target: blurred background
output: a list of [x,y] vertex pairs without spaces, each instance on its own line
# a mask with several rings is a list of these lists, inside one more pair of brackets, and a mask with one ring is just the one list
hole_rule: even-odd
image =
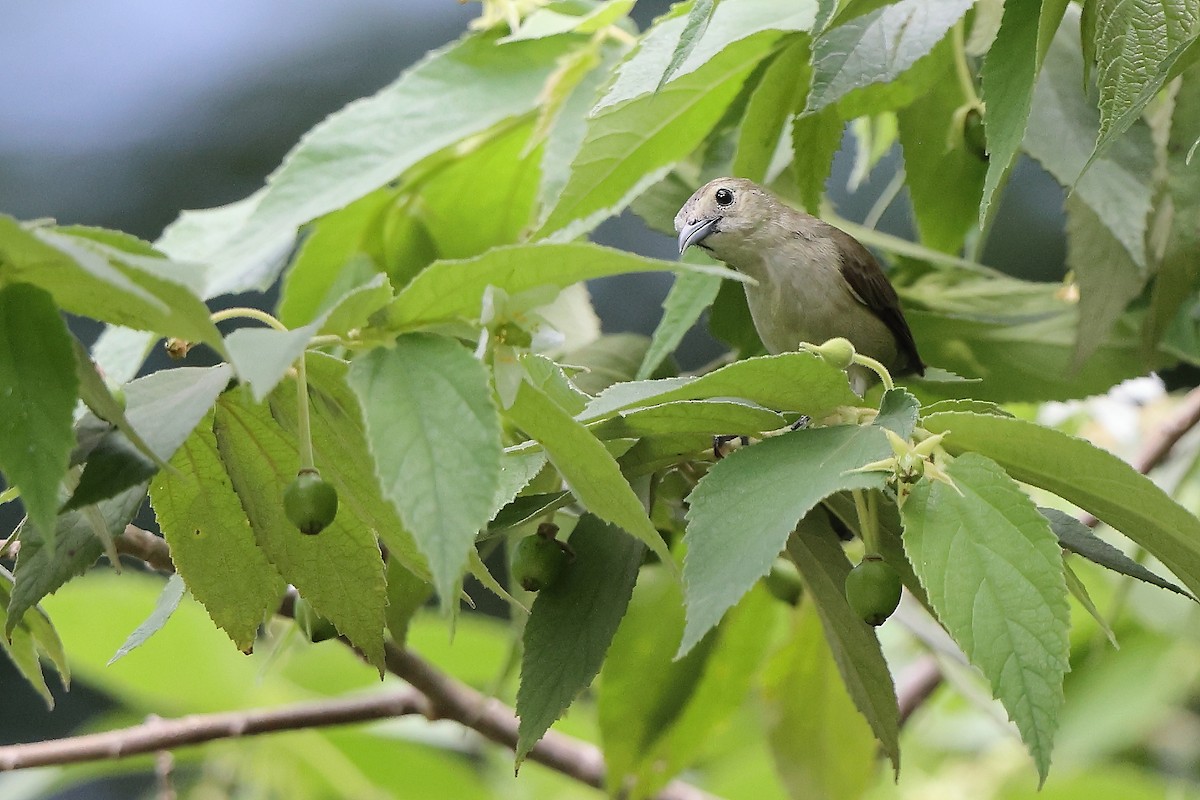
[[[259,0],[250,4],[239,0],[58,0],[44,3],[5,3],[0,14],[0,110],[0,212],[24,219],[43,218],[120,229],[153,241],[182,209],[222,205],[252,193],[304,132],[345,103],[381,89],[429,50],[459,36],[480,7],[451,0]],[[1063,273],[1061,189],[1027,160],[1016,169],[983,260],[1018,275],[1056,281]],[[59,705],[53,715],[0,657],[0,691],[6,699],[0,741],[6,743],[66,734],[106,705],[102,695],[77,684],[69,694],[58,691]],[[636,292],[624,281],[598,281],[592,288],[607,331],[651,331],[671,278],[638,276]],[[850,141],[836,163],[828,188],[841,215],[860,221],[894,172],[899,158],[894,152],[853,195],[845,190],[854,147]],[[675,241],[645,228],[636,218],[626,215],[603,226],[594,236],[600,242],[664,258],[675,258]],[[903,194],[884,216],[879,227],[902,236],[912,235]],[[699,333],[689,338],[683,362],[699,363],[714,355],[715,344]],[[633,15],[642,28],[670,5],[666,0],[640,0]],[[129,785],[97,783],[74,797],[125,797],[132,793]]]

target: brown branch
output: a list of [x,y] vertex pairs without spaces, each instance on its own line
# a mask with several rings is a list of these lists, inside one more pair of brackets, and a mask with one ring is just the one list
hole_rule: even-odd
[[[1146,474],[1166,460],[1175,445],[1190,431],[1200,423],[1200,386],[1191,390],[1178,404],[1173,415],[1159,427],[1152,437],[1147,441],[1130,462],[1139,473]],[[932,694],[942,681],[942,675],[935,661],[930,656],[928,661],[913,665],[911,678],[902,682],[897,692],[900,710],[900,726],[904,725],[909,718]],[[1089,512],[1080,516],[1081,523],[1094,528],[1101,521]]]
[[165,539],[129,523],[121,535],[114,539],[114,545],[118,554],[125,555],[141,560],[155,570],[174,574],[175,568],[170,556],[170,551]]
[[429,715],[430,702],[416,690],[407,688],[402,691],[298,704],[279,708],[195,715],[172,720],[152,719],[140,725],[104,732],[38,742],[0,747],[0,772],[39,766],[58,765],[105,759],[116,759],[217,740],[275,732],[363,722],[412,714]]

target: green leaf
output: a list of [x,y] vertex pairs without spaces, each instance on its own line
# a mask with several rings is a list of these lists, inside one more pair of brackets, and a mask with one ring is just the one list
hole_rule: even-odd
[[716,0],[694,0],[677,43],[669,61],[658,82],[657,91],[661,89],[673,77],[695,48],[697,43],[705,33],[717,7]]
[[393,297],[393,291],[386,275],[376,274],[368,280],[348,290],[338,298],[321,318],[323,319],[316,333],[320,335],[344,335],[353,330],[367,326],[371,316],[389,303]]
[[931,50],[972,5],[971,0],[901,0],[896,3],[871,11],[823,32],[813,43],[813,77],[806,110],[816,112],[856,90],[870,85],[894,81]]
[[1070,24],[1061,25],[1046,55],[1044,68],[1036,86],[1023,148],[1064,186],[1074,186],[1073,192],[1095,211],[1101,221],[1140,267],[1146,264],[1145,242],[1147,219],[1151,206],[1154,165],[1153,146],[1148,125],[1138,122],[1083,173],[1099,123],[1098,113],[1089,98],[1080,92],[1082,73],[1078,26]]
[[741,122],[731,169],[731,174],[762,182],[768,177],[768,170],[779,146],[781,137],[792,115],[802,108],[811,73],[809,64],[810,46],[808,37],[796,37],[768,65],[749,98]]
[[540,738],[596,676],[630,599],[644,551],[641,543],[594,516],[586,515],[576,524],[569,541],[576,556],[556,582],[539,592],[524,630],[520,686],[515,707],[520,718],[516,751],[518,766]]
[[465,138],[486,132],[503,121],[535,110],[543,84],[560,57],[579,41],[570,37],[556,37],[497,46],[492,35],[472,35],[433,52],[373,97],[352,103],[311,129],[268,179],[267,186],[242,206],[192,214],[167,230],[162,247],[175,256],[221,266],[210,283],[209,294],[268,287],[277,273],[281,254],[288,249],[298,226],[343,206],[388,183],[424,159]]
[[1200,591],[1200,521],[1152,482],[1121,459],[1087,442],[1052,429],[1018,419],[951,412],[928,415],[921,424],[933,433],[947,433],[943,443],[952,454],[968,450],[980,452],[999,463],[1015,480],[1043,488],[1091,513],[1138,543],[1163,563],[1196,597]]
[[[993,197],[1005,179],[1021,145],[1029,121],[1037,77],[1050,40],[1060,23],[1067,4],[1064,0],[1006,0],[1000,27],[984,63],[981,76],[982,98],[987,107],[984,120],[989,152],[989,162],[979,210],[980,227],[986,226]],[[1073,86],[1077,95],[1079,85],[1078,80]]]
[[59,484],[64,478],[74,441],[71,417],[78,397],[77,365],[72,338],[49,293],[29,284],[13,283],[0,289],[0,467],[8,484],[17,486],[29,517],[45,534],[45,545],[54,549],[54,522],[60,501]]
[[1139,267],[1122,244],[1093,210],[1073,193],[1066,201],[1067,225],[1067,267],[1074,272],[1079,285],[1079,327],[1071,366],[1076,369],[1101,346],[1129,303],[1140,294],[1148,276]]
[[177,608],[186,590],[184,581],[179,574],[173,574],[168,579],[150,616],[133,631],[108,662],[109,666],[143,644],[166,624]]
[[894,686],[876,634],[850,607],[845,597],[844,584],[851,567],[824,510],[818,509],[806,515],[787,542],[788,553],[800,572],[806,591],[816,608],[843,685],[898,773],[900,761],[898,707]]
[[1110,570],[1177,593],[1194,600],[1188,592],[1172,582],[1162,578],[1115,547],[1094,534],[1091,529],[1074,517],[1058,509],[1039,508],[1040,513],[1046,517],[1062,547]]
[[930,90],[898,113],[899,137],[903,150],[906,180],[920,241],[929,247],[949,253],[959,253],[969,229],[977,226],[978,208],[989,163],[966,148],[960,131],[953,130],[953,126],[962,124],[954,112],[967,101],[959,84],[951,79],[935,82]]
[[593,434],[541,392],[526,382],[521,385],[516,401],[508,412],[509,419],[544,447],[551,462],[560,473],[574,495],[596,516],[620,527],[645,544],[665,563],[674,565],[662,536],[652,523],[642,502],[627,481],[613,457]]
[[10,607],[13,591],[13,576],[0,566],[0,621],[4,624],[6,635],[0,638],[0,647],[8,656],[23,678],[40,694],[50,710],[54,709],[54,698],[45,681],[40,657],[44,656],[54,664],[61,677],[64,688],[70,689],[70,672],[66,664],[62,643],[49,618],[40,608],[35,608],[33,614],[25,614],[19,624],[11,622]]
[[76,360],[80,398],[96,417],[112,424],[125,435],[136,449],[149,460],[157,462],[158,466],[165,466],[164,462],[141,437],[126,417],[125,410],[128,398],[125,404],[120,403],[113,394],[101,373],[100,369],[77,338],[72,337]]
[[606,787],[611,794],[627,785],[626,780],[640,772],[652,745],[661,739],[678,719],[695,690],[718,634],[708,637],[684,658],[674,661],[675,644],[684,628],[682,587],[664,568],[647,566],[640,574],[627,610],[614,637],[600,674],[598,705],[598,718],[606,766]]
[[551,243],[496,247],[478,257],[457,261],[439,261],[427,268],[399,293],[389,308],[389,321],[394,327],[408,329],[459,318],[478,320],[488,286],[503,290],[511,296],[533,289],[549,286],[564,288],[580,281],[620,274],[657,271],[694,272],[743,280],[738,274],[721,267],[694,265],[648,258],[590,243],[552,244]]
[[240,379],[249,384],[255,401],[262,402],[306,348],[317,330],[319,321],[293,330],[282,331],[271,328],[243,327],[232,332],[226,338],[231,363]]
[[150,486],[150,500],[176,569],[194,598],[203,605],[214,623],[225,631],[239,650],[250,653],[264,618],[277,609],[286,585],[259,545],[220,457],[211,412],[171,459],[173,469],[161,471]]
[[223,395],[217,406],[214,428],[219,454],[260,547],[282,576],[322,615],[364,653],[365,658],[382,672],[385,593],[383,563],[374,534],[364,523],[343,509],[318,537],[303,535],[286,517],[282,500],[285,487],[293,480],[301,464],[296,442],[276,424],[266,406],[252,402],[244,388]]
[[[339,359],[315,351],[306,355],[311,438],[316,463],[324,479],[334,486],[338,494],[339,504],[372,529],[387,548],[390,557],[425,582],[431,581],[430,569],[413,536],[401,522],[395,506],[382,495],[372,459],[364,458],[368,448],[359,401],[347,382],[349,364]],[[298,437],[297,395],[292,386],[280,386],[269,399],[272,416],[290,435]]]
[[405,645],[409,626],[416,612],[425,605],[432,595],[433,591],[431,584],[419,578],[395,559],[389,557],[386,564],[387,596],[387,606],[386,619],[387,629],[392,641],[401,646]]
[[771,438],[736,451],[715,464],[690,494],[684,568],[687,624],[678,654],[686,653],[758,579],[767,574],[795,525],[822,499],[842,489],[882,487],[881,474],[850,472],[892,453],[880,425],[894,426],[894,419],[880,416],[873,425],[802,429]]
[[676,277],[671,289],[663,303],[663,315],[655,329],[648,349],[635,376],[638,381],[649,377],[678,346],[684,337],[714,300],[722,282],[719,277],[700,273],[680,273]]
[[592,113],[582,147],[572,164],[571,176],[535,235],[539,239],[553,234],[556,241],[570,240],[595,227],[600,221],[624,209],[634,197],[659,180],[671,166],[695,150],[725,113],[758,63],[770,53],[782,34],[767,30],[731,44],[697,69],[677,77],[656,94],[647,94],[613,105],[608,102],[622,86],[623,70],[609,94]]
[[991,459],[976,453],[966,453],[945,468],[955,487],[925,479],[916,484],[902,509],[905,548],[938,617],[968,657],[989,679],[994,694],[1004,705],[1035,760],[1042,782],[1046,779],[1054,735],[1064,700],[1062,682],[1069,665],[1069,610],[1058,543],[1047,522],[1021,488]]
[[368,445],[373,455],[378,482],[429,563],[438,594],[446,606],[456,601],[461,575],[477,532],[487,524],[499,483],[501,446],[499,419],[490,395],[486,371],[470,352],[448,338],[426,334],[401,335],[393,348],[377,349],[355,359],[350,366],[348,380],[362,408]]
[[593,400],[579,417],[585,421],[600,419],[629,408],[661,404],[678,400],[703,400],[717,398],[739,397],[769,408],[784,411],[798,411],[816,418],[822,417],[840,406],[856,406],[861,401],[850,389],[844,372],[807,353],[784,353],[742,360],[696,378],[683,377],[616,384]]
[[755,406],[727,400],[684,400],[636,409],[616,416],[592,428],[592,433],[601,439],[626,438],[680,434],[701,434],[705,435],[726,434],[755,435],[782,428],[786,423],[783,417],[772,411]]
[[[731,282],[723,282],[709,314],[709,331],[714,337],[728,345],[741,358],[765,355],[766,351],[752,319],[743,288]],[[823,187],[818,189],[818,195],[823,191]]]
[[575,8],[564,8],[560,6],[560,10],[540,8],[524,20],[516,32],[500,40],[504,43],[548,36],[571,32],[584,33],[594,33],[610,25],[618,24],[628,13],[636,0],[606,0],[608,1],[583,7],[591,9],[584,14],[560,13],[560,11],[575,11]]
[[859,798],[876,781],[873,772],[863,767],[874,761],[877,745],[871,730],[857,713],[838,672],[828,644],[811,604],[802,603],[796,610],[789,638],[782,648],[773,655],[767,666],[764,682],[764,694],[768,710],[766,725],[777,771],[792,797]]
[[819,213],[826,182],[829,177],[834,157],[842,143],[845,124],[836,107],[830,106],[818,112],[795,117],[792,123],[792,150],[795,155],[791,169],[804,209],[814,215]]
[[21,547],[15,570],[15,583],[4,634],[9,635],[28,610],[72,578],[85,572],[103,554],[103,546],[93,526],[92,514],[98,513],[105,525],[105,534],[114,538],[121,535],[142,504],[146,491],[145,485],[139,485],[86,509],[69,511],[57,516],[54,537],[56,544],[54,548],[47,548],[42,534],[35,524],[26,523],[21,532]]
[[1200,205],[1200,182],[1195,179],[1195,162],[1189,164],[1188,154],[1200,136],[1200,69],[1189,69],[1181,78],[1175,101],[1166,149],[1165,186],[1166,196],[1159,207],[1166,207],[1169,200],[1173,218],[1156,276],[1149,309],[1143,329],[1144,348],[1149,351],[1157,344],[1200,279],[1200,262],[1194,256],[1200,249],[1200,224],[1194,212]]
[[1092,156],[1093,160],[1129,129],[1165,84],[1175,63],[1200,34],[1200,4],[1194,0],[1150,0],[1146,2],[1124,2],[1120,0],[1095,0],[1095,55],[1097,63],[1096,77],[1099,91],[1100,128]]

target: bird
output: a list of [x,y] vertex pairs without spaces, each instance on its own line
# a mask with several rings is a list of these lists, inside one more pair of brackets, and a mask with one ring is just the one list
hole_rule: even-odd
[[[894,289],[874,255],[853,236],[813,216],[794,209],[771,192],[746,178],[722,177],[705,184],[688,199],[674,219],[680,254],[695,244],[732,268],[755,280],[743,285],[754,326],[769,354],[797,351],[801,342],[817,344],[839,336],[850,341],[857,352],[881,362],[894,375],[923,374],[926,370]],[[872,370],[856,363],[847,368],[851,387],[860,396],[880,378]]]

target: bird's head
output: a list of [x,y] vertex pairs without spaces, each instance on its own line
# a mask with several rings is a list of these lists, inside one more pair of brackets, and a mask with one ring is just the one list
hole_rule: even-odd
[[679,248],[681,255],[690,245],[699,245],[720,257],[744,243],[767,221],[773,219],[776,202],[768,192],[747,179],[725,177],[711,181],[696,191],[680,210],[673,221],[679,236]]

